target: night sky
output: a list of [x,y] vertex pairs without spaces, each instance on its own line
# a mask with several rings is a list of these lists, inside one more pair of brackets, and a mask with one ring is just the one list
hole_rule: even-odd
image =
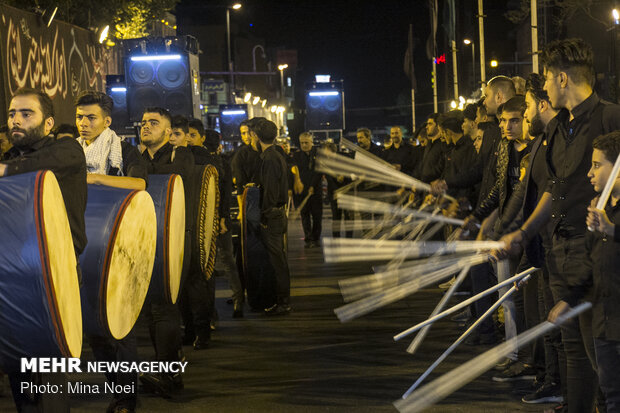
[[[430,83],[431,62],[426,56],[426,42],[430,32],[430,20],[426,0],[345,1],[301,0],[244,0],[242,10],[234,12],[234,23],[244,26],[258,37],[265,39],[267,46],[281,46],[298,50],[298,86],[313,80],[314,74],[321,73],[331,74],[333,79],[344,79],[347,108],[362,108],[409,104],[410,82],[403,70],[404,55],[406,50],[409,24],[414,24],[415,68],[418,87],[416,99],[418,103],[432,103],[432,91]],[[460,11],[457,26],[459,48],[463,38],[477,34],[477,23],[474,17],[477,0],[457,0],[457,7]],[[495,0],[484,10],[492,15],[495,25],[507,27],[501,15],[505,9],[506,0]],[[211,15],[216,17],[225,15],[221,10],[213,10],[219,5],[222,9],[228,2],[219,0],[202,3],[197,0],[182,0],[179,12],[185,4],[203,4],[211,9]],[[469,69],[471,62],[471,52],[464,50],[462,59]],[[441,27],[443,20],[443,0],[439,0],[440,12],[438,22]],[[497,36],[490,36],[487,42],[492,49]],[[439,45],[440,53],[450,51]],[[223,25],[223,17],[214,21]],[[441,97],[443,84],[439,81]]]

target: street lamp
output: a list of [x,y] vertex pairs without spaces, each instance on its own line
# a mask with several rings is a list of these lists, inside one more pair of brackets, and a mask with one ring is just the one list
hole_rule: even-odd
[[613,15],[615,25],[619,25],[620,23],[620,13],[617,9],[613,9],[612,12],[612,17]]
[[497,60],[491,60],[490,62],[490,66],[494,68],[499,66],[497,65],[499,64]]
[[229,103],[233,103],[233,96],[232,92],[234,88],[234,84],[233,63],[231,51],[231,44],[230,21],[230,9],[238,10],[242,7],[240,3],[236,3],[231,6],[227,7],[226,12],[226,25],[227,35],[228,67],[230,75],[229,96]]
[[282,65],[278,65],[278,70],[280,71],[281,89],[281,98],[284,103],[284,82],[283,73],[286,68],[288,68],[288,64],[280,64]]
[[475,64],[475,43],[469,39],[464,39],[463,41],[465,45],[471,45],[472,55],[472,72],[473,86],[474,90],[476,89],[476,85]]

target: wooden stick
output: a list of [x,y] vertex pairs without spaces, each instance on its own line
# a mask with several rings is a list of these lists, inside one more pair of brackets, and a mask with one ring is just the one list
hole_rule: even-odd
[[394,402],[395,407],[402,413],[408,413],[419,412],[433,405],[494,366],[498,361],[517,349],[537,339],[570,319],[591,308],[591,303],[585,302],[571,309],[557,319],[556,324],[546,321],[534,327],[467,362],[416,391],[406,398]]
[[294,220],[296,220],[299,216],[301,214],[301,210],[304,208],[307,203],[309,199],[309,198],[314,194],[308,193],[297,208],[296,208],[290,216],[289,219]]
[[[402,397],[404,399],[408,397],[435,368],[475,330],[488,316],[492,315],[496,309],[518,289],[514,285],[503,295],[458,338],[418,379],[404,394]],[[528,275],[519,281],[519,285],[528,280],[532,275]]]
[[492,287],[438,314],[394,336],[394,340],[397,341],[420,329],[425,326],[433,323],[451,314],[492,293],[538,270],[539,268],[532,267],[504,281],[503,281]]

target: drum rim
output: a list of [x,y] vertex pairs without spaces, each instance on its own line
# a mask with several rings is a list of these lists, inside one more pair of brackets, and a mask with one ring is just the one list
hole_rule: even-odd
[[49,303],[50,316],[59,348],[64,357],[72,357],[69,345],[64,334],[64,328],[62,320],[60,316],[58,302],[56,297],[49,259],[49,250],[46,235],[42,201],[43,197],[42,191],[45,178],[50,171],[39,171],[36,176],[35,182],[34,201],[35,224],[39,247],[39,251],[42,267],[42,276],[45,286],[47,299]]
[[[214,177],[214,181],[215,201],[211,242],[209,248],[208,256],[204,257],[205,252],[202,247],[199,249],[201,262],[203,273],[208,280],[211,276],[214,269],[216,255],[219,224],[220,219],[219,214],[220,194],[218,184],[219,178],[219,174],[216,168],[213,165],[209,164],[203,169],[201,191],[208,189],[207,185],[212,177]],[[197,229],[198,245],[201,245],[201,242],[204,238],[204,233],[203,228],[200,224],[207,209],[200,203],[199,207],[200,211],[197,215]]]
[[113,336],[112,332],[110,330],[107,315],[107,287],[111,260],[114,250],[114,245],[122,219],[128,206],[139,191],[140,190],[132,190],[124,199],[120,206],[116,216],[106,248],[102,270],[102,276],[100,277],[99,296],[99,317],[102,325],[106,332]]
[[[179,175],[177,174],[171,174],[168,180],[168,184],[166,187],[166,194],[165,213],[166,213],[164,225],[163,244],[163,264],[164,286],[169,286],[171,277],[170,275],[169,260],[169,246],[170,224],[171,205],[174,188],[174,182]],[[171,293],[168,288],[164,288],[164,294],[167,302],[173,303]]]

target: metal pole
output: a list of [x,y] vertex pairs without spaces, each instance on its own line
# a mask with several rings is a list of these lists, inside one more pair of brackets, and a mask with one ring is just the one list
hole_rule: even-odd
[[412,134],[415,133],[416,128],[415,109],[415,81],[414,64],[413,41],[413,28],[411,23],[410,25],[409,30],[408,43],[410,56],[411,62],[410,60],[411,80],[411,100],[412,122]]
[[537,0],[531,0],[531,25],[532,47],[532,73],[539,73],[538,45],[538,29],[537,24],[538,20],[537,13]]
[[458,78],[457,59],[457,55],[456,42],[457,41],[453,40],[451,41],[452,45],[452,49],[453,69],[453,78],[454,94],[454,98],[457,102],[459,101],[458,86]]
[[231,44],[230,21],[230,8],[226,8],[226,23],[227,37],[228,67],[230,79],[229,82],[229,103],[233,103],[234,76],[233,71],[233,66],[231,50]]
[[437,79],[436,62],[434,57],[433,62],[433,70],[432,74],[433,78],[433,96],[434,112],[437,113],[438,111],[438,106],[437,85]]
[[484,35],[484,23],[483,4],[483,0],[478,0],[478,18],[479,22],[480,54],[480,68],[481,86],[486,85],[485,60]]
[[472,48],[472,67],[473,87],[474,93],[477,87],[476,86],[475,59],[475,44],[473,40],[471,44]]
[[280,77],[281,95],[281,99],[283,103],[285,102],[284,95],[284,88],[283,71],[285,69],[281,69],[280,72]]

